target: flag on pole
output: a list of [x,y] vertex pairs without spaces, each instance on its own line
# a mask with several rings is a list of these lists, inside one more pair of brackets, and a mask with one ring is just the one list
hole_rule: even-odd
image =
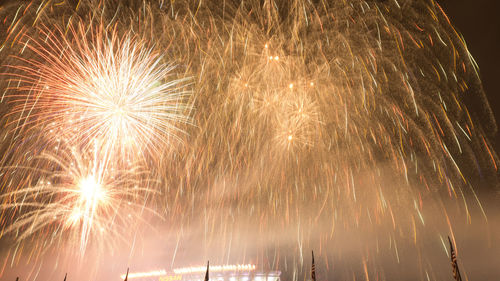
[[313,250],[312,253],[312,262],[311,273],[311,277],[312,281],[316,281],[315,265],[314,254]]
[[209,281],[209,261],[207,261],[207,268],[204,281]]
[[124,280],[124,281],[128,281],[129,268],[127,268],[127,271],[126,276]]
[[456,281],[462,281],[459,269],[457,262],[457,260],[453,245],[453,244],[449,236],[448,237],[448,238],[450,246],[450,253],[451,263],[453,271],[453,276]]

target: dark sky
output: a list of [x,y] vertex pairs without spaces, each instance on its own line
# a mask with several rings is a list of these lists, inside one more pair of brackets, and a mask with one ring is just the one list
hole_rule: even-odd
[[[492,0],[438,0],[448,15],[452,22],[464,37],[471,53],[479,65],[484,88],[497,122],[497,125],[500,124],[500,18],[499,14],[500,8],[500,1]],[[497,133],[495,141],[496,150],[500,152],[500,135]]]

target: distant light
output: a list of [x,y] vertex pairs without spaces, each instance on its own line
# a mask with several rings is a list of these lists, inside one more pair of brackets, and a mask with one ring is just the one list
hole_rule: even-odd
[[[252,264],[236,264],[234,265],[211,265],[209,270],[212,272],[240,271],[251,271],[255,270],[256,266]],[[173,280],[181,280],[182,278],[181,274],[202,273],[206,272],[206,266],[196,266],[194,267],[187,267],[174,269],[173,272],[179,275],[172,276]],[[154,270],[156,271],[132,273],[129,273],[128,277],[129,279],[136,278],[150,277],[163,276],[168,274],[166,270]],[[124,279],[126,275],[122,274],[119,278]],[[236,281],[235,277],[231,277],[230,281]],[[243,280],[248,280],[248,278],[244,277]]]
[[[235,271],[248,271],[255,270],[255,265],[250,264],[242,265],[238,264],[236,265],[211,265],[210,268],[210,272],[214,272]],[[195,267],[187,267],[175,269],[173,270],[175,274],[196,273],[201,273],[206,271],[206,266],[197,266]]]
[[[134,278],[148,277],[152,277],[165,275],[168,273],[164,270],[158,270],[154,271],[146,272],[133,273],[129,273],[128,277],[129,279]],[[119,278],[124,279],[126,276],[126,274],[123,274],[119,276],[121,277]]]

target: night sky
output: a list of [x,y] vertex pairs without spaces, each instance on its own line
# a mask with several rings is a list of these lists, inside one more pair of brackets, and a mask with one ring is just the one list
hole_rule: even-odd
[[[496,120],[498,125],[500,122],[500,89],[499,76],[500,72],[498,68],[500,64],[500,18],[498,14],[500,7],[499,1],[483,0],[477,0],[473,1],[463,0],[441,0],[440,2],[451,20],[465,39],[471,53],[476,60],[479,66],[484,88]],[[498,133],[495,138],[496,150],[499,151],[500,145],[500,138]]]

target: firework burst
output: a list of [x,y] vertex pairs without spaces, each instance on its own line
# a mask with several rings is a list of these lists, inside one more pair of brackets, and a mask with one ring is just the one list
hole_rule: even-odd
[[131,165],[122,170],[109,165],[99,155],[99,149],[93,149],[91,153],[80,153],[77,149],[68,147],[57,154],[39,156],[32,160],[51,164],[49,169],[31,168],[18,166],[10,169],[12,173],[23,173],[24,169],[29,169],[29,178],[23,180],[22,188],[3,194],[0,199],[2,200],[1,211],[4,215],[13,218],[4,223],[3,235],[15,234],[18,246],[23,244],[30,237],[38,237],[34,240],[44,241],[60,246],[74,245],[81,258],[86,252],[88,243],[98,243],[98,248],[114,247],[115,242],[102,237],[126,237],[128,231],[135,228],[140,222],[144,222],[144,217],[157,214],[147,206],[155,194],[152,187],[155,183],[146,173],[137,166]]
[[179,139],[183,132],[179,124],[189,123],[190,106],[185,103],[186,97],[187,78],[178,78],[174,72],[175,66],[164,62],[165,58],[152,48],[129,33],[119,37],[116,30],[106,31],[101,27],[90,29],[80,22],[75,28],[69,26],[69,32],[40,27],[35,37],[26,35],[24,44],[27,52],[31,51],[33,58],[27,59],[17,56],[17,64],[9,65],[11,79],[10,83],[17,86],[11,88],[12,93],[6,97],[12,105],[11,115],[15,115],[16,130],[22,135],[41,130],[48,138],[47,142],[53,144],[63,139],[73,143],[85,149],[97,142],[105,157],[120,157],[133,161],[138,156],[155,156]]

